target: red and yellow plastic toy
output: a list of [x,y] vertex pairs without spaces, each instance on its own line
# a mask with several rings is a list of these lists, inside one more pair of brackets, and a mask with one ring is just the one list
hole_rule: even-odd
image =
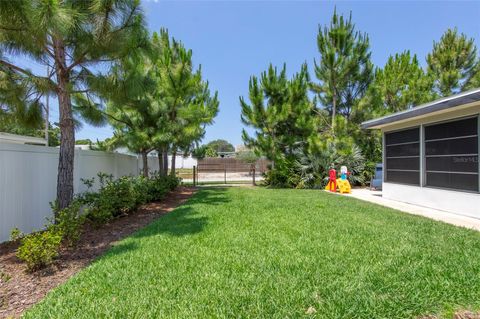
[[337,192],[337,188],[340,193],[351,193],[351,186],[346,176],[350,174],[347,169],[346,166],[342,166],[341,169],[341,178],[337,178],[337,174],[335,169],[333,169],[333,168],[329,170],[329,180],[325,188],[325,190],[327,190],[333,192]]

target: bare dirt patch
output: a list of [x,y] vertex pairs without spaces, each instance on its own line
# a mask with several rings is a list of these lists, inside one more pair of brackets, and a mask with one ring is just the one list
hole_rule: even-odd
[[196,192],[194,188],[181,187],[167,195],[163,201],[150,203],[141,207],[134,213],[118,218],[99,228],[94,228],[90,225],[86,225],[78,245],[73,249],[63,249],[54,264],[47,268],[33,273],[27,273],[25,264],[20,261],[15,255],[17,244],[13,243],[0,244],[0,318],[13,317],[19,317],[23,311],[39,301],[52,289],[64,282],[76,273],[85,267],[97,257],[101,255],[117,241],[129,235],[182,204]]

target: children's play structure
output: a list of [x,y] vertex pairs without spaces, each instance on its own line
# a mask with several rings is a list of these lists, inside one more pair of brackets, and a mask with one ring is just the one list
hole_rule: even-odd
[[337,178],[337,173],[335,169],[333,168],[329,170],[329,179],[328,183],[325,188],[325,190],[328,190],[332,192],[337,192],[337,189],[341,194],[346,193],[351,193],[351,186],[347,178],[347,177],[350,173],[348,171],[346,166],[341,166],[340,173],[340,178]]

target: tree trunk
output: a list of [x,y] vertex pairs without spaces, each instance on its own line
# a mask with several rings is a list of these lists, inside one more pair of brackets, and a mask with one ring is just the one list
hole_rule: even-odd
[[60,144],[58,169],[57,180],[57,200],[59,209],[63,209],[69,205],[73,198],[74,161],[75,139],[75,134],[70,92],[69,91],[69,71],[67,71],[65,64],[65,49],[62,41],[55,39],[54,44],[55,63],[57,83],[57,92],[59,108]]
[[164,168],[163,167],[164,175],[165,177],[168,173],[168,149],[166,146],[163,150],[162,154],[163,158],[163,162]]
[[158,171],[160,176],[164,176],[165,175],[164,168],[163,160],[164,160],[163,156],[163,152],[159,149],[156,149],[157,153],[159,165],[159,171]]
[[143,168],[142,167],[143,175],[143,176],[147,178],[149,177],[148,162],[147,153],[143,151],[141,154],[142,158]]
[[256,186],[255,175],[256,172],[255,171],[256,164],[251,164],[252,180],[252,185],[255,186]]
[[332,132],[334,135],[335,131],[335,123],[336,109],[336,105],[337,99],[336,101],[336,96],[335,91],[333,95],[332,108]]
[[174,177],[175,175],[176,177],[176,151],[175,149],[172,153],[171,168],[170,175]]

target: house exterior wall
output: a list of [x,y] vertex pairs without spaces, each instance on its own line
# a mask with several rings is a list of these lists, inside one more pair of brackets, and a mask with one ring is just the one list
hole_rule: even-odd
[[[436,113],[431,115],[393,123],[382,127],[382,133],[386,133],[398,130],[414,127],[420,127],[420,134],[421,138],[420,145],[420,186],[416,186],[385,182],[383,184],[383,197],[412,204],[428,207],[477,218],[480,218],[480,193],[476,192],[470,192],[429,187],[425,186],[424,138],[423,133],[423,127],[426,125],[446,121],[453,121],[460,118],[475,116],[479,117],[478,125],[480,130],[480,103],[477,102],[464,106]],[[383,154],[385,155],[385,141],[383,144]],[[385,156],[383,161],[385,166]]]
[[476,218],[480,218],[480,194],[426,187],[422,187],[391,183],[383,183],[382,196],[385,198],[436,209]]

